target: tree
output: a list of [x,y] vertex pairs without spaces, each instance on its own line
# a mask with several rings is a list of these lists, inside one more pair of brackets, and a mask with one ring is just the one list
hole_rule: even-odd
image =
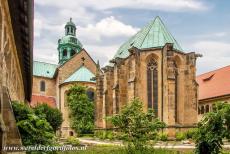
[[212,112],[210,112],[204,115],[203,119],[198,123],[198,129],[194,137],[196,145],[196,150],[194,151],[198,154],[204,154],[202,153],[209,154],[217,154],[221,152],[223,143],[222,140],[225,137],[229,139],[230,138],[229,133],[230,135],[230,104],[222,103],[218,103],[214,105],[216,106],[215,107]]
[[118,128],[121,133],[125,136],[125,141],[127,141],[128,145],[128,149],[134,146],[134,148],[138,150],[142,150],[145,146],[147,141],[153,138],[154,137],[149,134],[154,135],[154,133],[156,138],[157,134],[157,133],[160,129],[165,127],[165,124],[155,117],[154,111],[149,109],[147,113],[143,111],[143,103],[138,99],[133,99],[132,101],[121,110],[120,114],[113,116],[108,118],[116,128]]
[[46,104],[41,104],[37,106],[34,109],[36,115],[42,118],[45,118],[49,123],[52,127],[55,133],[58,129],[59,129],[63,121],[62,114],[57,108],[52,108],[50,107]]
[[24,103],[14,102],[13,101],[12,105],[18,128],[22,139],[23,145],[39,145],[37,144],[44,145],[52,145],[54,140],[54,133],[52,128],[48,122],[47,123],[46,119],[38,117],[31,108]]
[[82,86],[78,85],[75,85],[71,87],[67,95],[67,100],[70,111],[71,126],[78,134],[91,133],[94,127],[94,106],[93,102],[90,101],[86,93],[86,88]]

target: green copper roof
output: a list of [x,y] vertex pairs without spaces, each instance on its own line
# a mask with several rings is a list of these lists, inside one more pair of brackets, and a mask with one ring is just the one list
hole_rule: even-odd
[[36,61],[34,61],[33,64],[33,74],[34,76],[38,76],[50,78],[53,78],[55,72],[58,65],[48,63]]
[[81,66],[78,70],[74,72],[71,76],[64,81],[64,83],[76,81],[87,82],[96,82],[91,79],[94,77],[96,76],[88,69],[84,66]]
[[63,36],[59,41],[58,44],[71,44],[75,46],[79,46],[81,49],[83,47],[82,43],[74,36],[70,35],[65,35],[67,36]]
[[143,28],[126,42],[120,47],[114,57],[115,59],[116,57],[125,58],[129,56],[128,48],[129,50],[132,46],[137,48],[142,49],[157,47],[162,47],[167,43],[173,43],[175,49],[182,51],[182,49],[180,46],[167,29],[159,17],[156,17],[156,18]]

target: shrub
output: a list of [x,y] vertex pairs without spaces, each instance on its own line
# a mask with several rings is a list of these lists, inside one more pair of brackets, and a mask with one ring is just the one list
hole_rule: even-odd
[[75,85],[71,87],[67,96],[68,105],[70,110],[70,115],[71,125],[74,130],[79,134],[91,133],[94,127],[94,103],[90,101],[87,95],[86,94],[86,88],[82,86],[76,85]]
[[12,105],[17,124],[22,140],[23,145],[27,146],[28,145],[50,145],[54,144],[54,133],[52,128],[50,125],[46,120],[46,119],[38,117],[31,108],[27,105],[23,103],[13,102]]
[[114,138],[114,136],[113,131],[107,131],[106,134],[106,138],[110,140],[113,140]]
[[189,129],[185,134],[187,139],[191,139],[194,138],[195,132],[196,134],[197,129]]
[[198,123],[198,129],[194,137],[196,145],[196,150],[194,151],[198,154],[202,154],[204,153],[211,154],[216,154],[221,153],[223,143],[222,139],[226,137],[227,138],[229,138],[230,130],[230,104],[224,103],[217,103],[213,112],[210,112],[204,115],[203,119]]
[[69,144],[76,146],[81,144],[80,143],[79,139],[78,139],[73,136],[71,136],[67,138],[66,143]]
[[162,133],[158,134],[158,139],[162,141],[167,141],[168,139],[168,134],[166,133]]
[[57,108],[52,108],[50,107],[46,104],[41,104],[39,105],[34,108],[35,114],[42,118],[44,118],[49,122],[52,127],[55,133],[58,130],[61,125],[63,121],[62,114]]
[[136,150],[142,150],[146,147],[146,143],[150,138],[149,134],[152,133],[156,133],[162,128],[166,125],[165,124],[155,117],[155,115],[151,109],[147,113],[143,111],[143,103],[138,99],[134,99],[123,108],[119,114],[109,118],[107,118],[111,121],[114,126],[118,128],[120,132],[124,134],[124,138],[123,140],[127,143],[128,147],[128,151],[133,145]]
[[179,141],[186,139],[186,137],[185,133],[181,132],[177,132],[175,138],[176,136],[176,140]]

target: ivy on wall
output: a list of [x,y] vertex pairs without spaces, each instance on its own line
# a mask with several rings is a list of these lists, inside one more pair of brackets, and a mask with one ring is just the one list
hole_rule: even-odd
[[94,106],[93,102],[91,102],[86,93],[86,87],[78,85],[73,85],[69,90],[67,96],[68,108],[69,106],[70,114],[71,126],[75,131],[78,135],[79,134],[91,133],[94,127]]

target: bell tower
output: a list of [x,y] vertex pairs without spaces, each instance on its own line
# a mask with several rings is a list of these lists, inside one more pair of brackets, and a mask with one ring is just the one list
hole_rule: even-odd
[[76,25],[72,22],[72,18],[70,18],[70,20],[66,23],[65,28],[65,36],[58,40],[58,48],[59,61],[59,65],[61,65],[70,59],[77,53],[81,51],[83,46],[82,46],[81,42],[77,39],[76,34]]

